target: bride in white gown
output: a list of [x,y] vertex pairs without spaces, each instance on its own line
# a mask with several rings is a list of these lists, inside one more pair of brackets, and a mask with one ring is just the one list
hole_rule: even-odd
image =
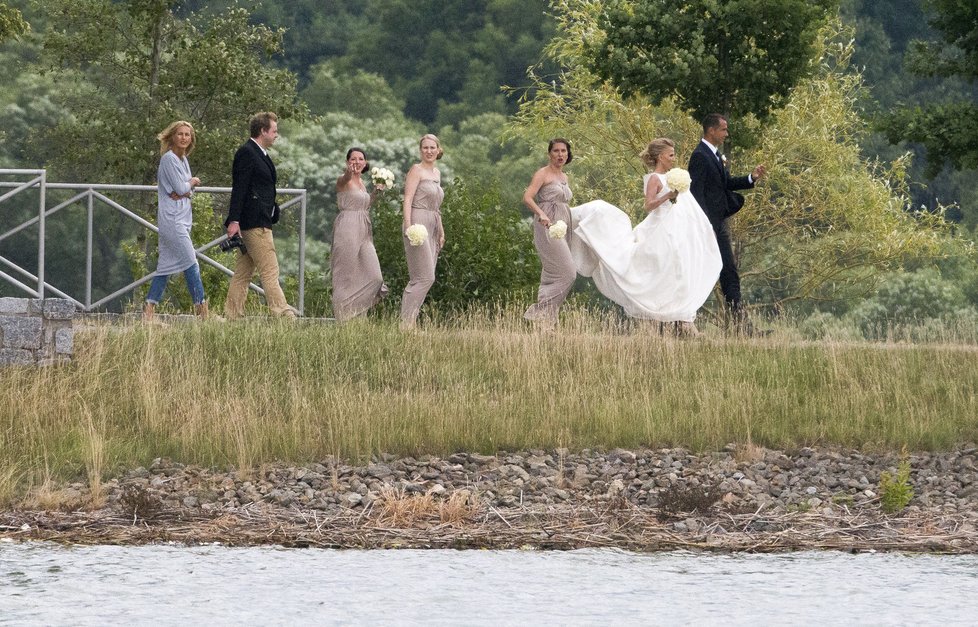
[[668,188],[665,174],[675,164],[675,148],[672,140],[662,138],[652,141],[642,154],[643,160],[652,171],[644,180],[646,218],[633,229],[629,215],[601,199],[571,208],[575,237],[570,238],[571,250],[579,274],[591,277],[602,294],[623,307],[628,316],[639,319],[691,323],[716,284],[722,264],[715,234],[709,221],[689,191],[677,193]]

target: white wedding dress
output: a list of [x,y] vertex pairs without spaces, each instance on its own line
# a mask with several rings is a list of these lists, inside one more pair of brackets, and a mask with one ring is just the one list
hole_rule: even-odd
[[[679,194],[675,202],[665,201],[633,229],[629,216],[618,208],[602,200],[596,200],[571,208],[575,237],[570,238],[571,250],[578,273],[591,277],[601,293],[624,308],[627,315],[634,318],[661,321],[693,321],[697,311],[707,299],[717,281],[722,265],[720,254],[712,226],[691,193],[687,191]],[[663,174],[650,173],[643,179],[645,188],[653,175],[660,178],[663,194],[670,193]]]

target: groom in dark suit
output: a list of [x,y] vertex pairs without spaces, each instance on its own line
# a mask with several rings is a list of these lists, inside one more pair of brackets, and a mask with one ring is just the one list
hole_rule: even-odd
[[720,149],[728,134],[728,121],[720,114],[708,114],[703,121],[703,138],[692,153],[688,167],[691,180],[690,191],[708,218],[714,230],[722,259],[722,267],[719,279],[721,290],[735,320],[744,320],[741,304],[740,280],[727,219],[740,210],[744,203],[744,197],[735,191],[753,188],[754,184],[764,176],[766,171],[763,165],[757,165],[749,176],[732,177],[727,169],[726,160]]
[[230,282],[225,309],[226,318],[231,320],[243,317],[248,287],[256,269],[259,273],[267,304],[273,315],[294,318],[296,313],[288,304],[278,281],[279,269],[271,228],[279,220],[279,208],[275,201],[277,174],[267,151],[278,137],[276,114],[269,112],[254,114],[249,122],[251,138],[238,149],[234,157],[232,169],[232,187],[228,218],[225,222],[229,239],[240,234],[244,245],[238,259]]

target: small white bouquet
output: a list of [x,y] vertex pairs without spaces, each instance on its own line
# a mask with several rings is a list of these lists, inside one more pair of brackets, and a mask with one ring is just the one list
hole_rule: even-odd
[[411,246],[415,246],[416,247],[421,245],[428,239],[428,232],[426,228],[423,224],[412,224],[405,232]]
[[372,181],[375,186],[383,185],[387,188],[392,188],[394,181],[394,175],[388,168],[383,168],[373,167],[371,170],[371,177]]
[[687,170],[680,168],[673,168],[666,173],[665,178],[667,184],[670,189],[679,193],[687,192],[690,188],[691,182],[691,178]]
[[566,236],[567,230],[567,224],[562,220],[556,220],[548,229],[548,237],[551,239],[562,239]]

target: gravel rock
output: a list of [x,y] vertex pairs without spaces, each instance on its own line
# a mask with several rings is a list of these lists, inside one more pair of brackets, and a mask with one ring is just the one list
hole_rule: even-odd
[[[256,506],[302,510],[343,511],[354,508],[377,510],[376,502],[392,499],[424,498],[442,502],[462,493],[465,502],[484,512],[490,508],[565,507],[604,510],[618,501],[657,512],[667,502],[683,503],[682,492],[693,488],[715,500],[706,506],[709,511],[668,519],[669,528],[696,534],[706,528],[703,516],[715,516],[708,526],[712,529],[723,523],[722,512],[739,513],[763,511],[774,514],[800,511],[834,520],[859,512],[880,512],[880,476],[883,471],[893,473],[902,461],[899,453],[868,454],[850,450],[805,448],[798,451],[744,450],[733,445],[722,451],[694,453],[682,449],[583,451],[563,449],[501,452],[494,456],[460,451],[449,456],[397,457],[384,453],[365,463],[328,458],[306,465],[265,464],[261,469],[220,471],[181,464],[166,458],[157,458],[147,467],[140,467],[102,484],[107,507],[123,508],[136,495],[144,493],[163,507],[210,512],[216,516],[236,508]],[[978,450],[965,449],[938,453],[921,452],[907,457],[914,496],[905,512],[930,513],[956,512],[978,527]],[[61,491],[65,499],[84,500],[90,489],[79,482]]]

